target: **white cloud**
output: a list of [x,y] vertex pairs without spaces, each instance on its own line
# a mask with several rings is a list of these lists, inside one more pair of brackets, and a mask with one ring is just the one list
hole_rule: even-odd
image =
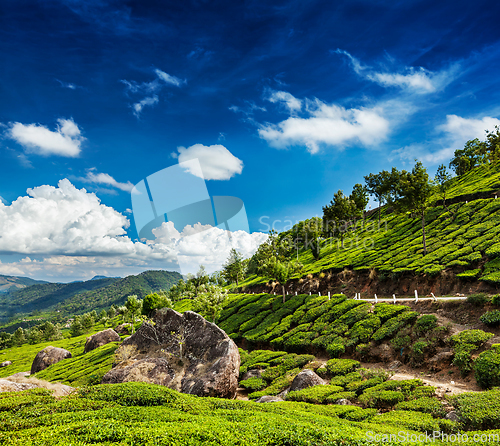
[[186,81],[169,74],[159,69],[155,69],[156,78],[149,82],[138,83],[136,81],[120,80],[126,87],[128,92],[135,94],[139,93],[148,95],[132,105],[134,115],[135,115],[138,119],[145,106],[152,106],[158,103],[159,99],[158,95],[163,88],[168,85],[173,86],[180,87],[187,82]]
[[441,90],[454,80],[460,68],[459,64],[455,64],[444,70],[437,72],[433,72],[421,67],[405,67],[399,72],[378,71],[368,66],[363,65],[359,60],[346,51],[338,49],[333,53],[342,54],[347,56],[355,72],[361,76],[384,87],[396,87],[419,94],[426,94],[435,92]]
[[2,203],[6,205],[9,203],[1,196],[0,197],[0,203]]
[[51,131],[47,127],[37,124],[30,124],[26,125],[18,122],[10,124],[10,128],[7,132],[7,136],[23,146],[27,151],[45,156],[54,155],[69,157],[77,157],[80,153],[82,143],[85,139],[76,123],[71,119],[59,119],[58,124],[55,131]]
[[287,119],[277,124],[269,124],[261,125],[258,131],[260,137],[276,148],[283,148],[296,145],[305,145],[312,154],[318,152],[321,144],[336,146],[342,146],[357,142],[367,146],[377,145],[384,140],[389,132],[389,122],[383,115],[383,111],[381,107],[368,108],[364,107],[348,109],[333,104],[329,105],[317,99],[313,100],[305,99],[307,117],[291,116]]
[[86,177],[78,178],[81,181],[89,183],[100,184],[108,185],[127,192],[131,192],[134,186],[129,180],[127,183],[121,183],[117,181],[109,174],[103,173],[94,172],[95,168],[94,169],[90,169],[87,173]]
[[6,263],[0,262],[0,274],[24,275],[45,280],[73,280],[90,278],[97,274],[112,276],[122,276],[139,273],[148,269],[178,269],[177,260],[182,266],[182,273],[196,272],[202,263],[210,271],[217,269],[226,261],[230,248],[235,247],[245,256],[251,256],[268,235],[261,233],[249,234],[243,231],[230,232],[198,224],[185,227],[182,232],[176,231],[172,223],[165,223],[154,231],[156,239],[145,243],[132,241],[126,234],[129,223],[127,218],[112,208],[103,205],[95,194],[74,187],[68,179],[59,181],[58,187],[44,186],[28,189],[27,196],[20,197],[8,206],[0,201],[0,253],[26,256],[22,260]]
[[202,176],[198,170],[190,172],[196,176],[201,177],[207,180],[228,180],[235,175],[241,173],[243,168],[243,162],[232,154],[229,150],[222,145],[218,144],[217,145],[205,146],[201,144],[196,144],[186,148],[181,146],[177,148],[179,154],[175,154],[178,159],[179,163],[194,159],[198,159],[202,170]]
[[[496,125],[500,126],[500,119],[486,116],[481,118],[465,118],[455,115],[446,115],[446,123],[436,126],[436,132],[442,136],[436,136],[432,144],[415,144],[395,150],[391,153],[393,158],[398,158],[404,161],[412,161],[415,157],[426,163],[433,165],[441,163],[448,164],[454,154],[455,150],[463,148],[467,141],[477,138],[481,140],[485,140],[486,130],[492,131]],[[435,146],[442,147],[438,150],[434,150]]]
[[238,250],[246,259],[255,253],[259,245],[267,239],[268,235],[263,233],[254,233],[250,234],[244,231],[229,232],[220,228],[197,224],[192,226],[188,225],[180,232],[176,230],[172,222],[168,222],[153,231],[156,238],[155,243],[160,243],[176,252],[179,261],[183,266],[183,271],[195,272],[201,263],[210,271],[218,270],[227,259],[231,248]]
[[267,100],[273,103],[282,103],[292,112],[297,112],[301,110],[302,106],[302,101],[296,98],[289,92],[281,91],[270,90],[268,93]]
[[153,95],[152,97],[147,97],[132,105],[132,107],[134,111],[134,116],[139,117],[142,111],[145,106],[152,106],[158,103],[159,99],[157,95]]
[[438,130],[448,133],[450,136],[465,143],[468,140],[477,138],[484,141],[486,134],[486,130],[493,131],[496,126],[500,126],[500,120],[492,117],[484,117],[479,119],[473,118],[465,118],[455,115],[447,115],[447,121],[443,125],[438,126]]

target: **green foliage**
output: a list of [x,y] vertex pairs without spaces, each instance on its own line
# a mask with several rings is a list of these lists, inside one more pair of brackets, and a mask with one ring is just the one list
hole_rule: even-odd
[[462,429],[471,430],[500,429],[500,389],[495,389],[489,391],[479,392],[463,393],[449,398],[451,403],[455,406],[458,412]]
[[399,330],[406,325],[414,321],[418,317],[418,313],[413,311],[405,311],[390,319],[386,322],[373,334],[372,339],[376,341],[379,341],[392,336]]
[[337,358],[342,355],[345,351],[345,347],[344,344],[338,342],[329,343],[326,349],[328,354],[331,358]]
[[456,275],[458,278],[463,279],[474,279],[478,278],[481,274],[481,270],[479,269],[473,269],[471,270],[467,270],[463,272]]
[[267,387],[267,383],[262,379],[261,378],[253,377],[239,382],[239,385],[251,391],[258,391],[263,389]]
[[161,292],[157,292],[149,294],[143,299],[142,310],[143,315],[149,316],[156,310],[163,308],[172,308],[173,304],[171,300],[165,292],[159,291]]
[[430,414],[435,417],[444,417],[445,413],[444,407],[440,401],[435,398],[427,397],[423,397],[408,401],[403,401],[398,403],[395,408],[397,410],[408,410],[421,412]]
[[[323,404],[327,398],[335,394],[340,394],[343,390],[343,388],[339,386],[329,385],[316,385],[318,386],[309,387],[302,390],[298,391],[289,392],[286,397],[286,401],[299,401],[311,403],[316,404]],[[337,399],[341,397],[335,398]]]
[[347,359],[331,359],[326,363],[326,367],[328,374],[333,377],[340,375],[345,375],[355,370],[360,367],[359,361]]
[[228,292],[218,285],[212,284],[207,284],[195,299],[193,306],[193,310],[199,313],[207,319],[215,323],[220,315],[225,304],[228,298]]
[[500,324],[500,310],[493,310],[485,313],[481,316],[480,320],[486,325],[493,327],[499,326]]
[[228,258],[223,266],[222,275],[228,283],[236,283],[237,286],[240,280],[244,278],[246,267],[243,257],[236,249],[232,248],[229,254]]
[[454,346],[455,356],[454,354],[453,364],[458,366],[463,376],[467,374],[472,370],[472,363],[471,354],[475,351],[483,344],[493,337],[494,337],[494,334],[485,332],[481,330],[465,330],[450,338]]
[[415,324],[415,330],[419,333],[423,333],[428,332],[436,328],[437,324],[437,317],[434,315],[422,315],[422,316],[418,318]]
[[480,354],[474,363],[474,375],[476,380],[481,387],[487,389],[496,386],[500,386],[500,344],[494,344],[492,348]]
[[479,294],[473,294],[467,297],[467,302],[468,302],[476,306],[483,306],[487,303],[489,302],[489,298],[486,294],[482,293],[477,293]]
[[37,373],[35,377],[52,382],[60,382],[67,385],[76,386],[99,384],[106,373],[111,369],[114,359],[114,353],[119,344],[117,343],[109,343],[88,353],[79,355],[59,362]]
[[403,393],[399,391],[387,390],[381,390],[362,394],[359,398],[360,403],[368,407],[379,408],[391,408],[400,402],[404,401],[405,397]]

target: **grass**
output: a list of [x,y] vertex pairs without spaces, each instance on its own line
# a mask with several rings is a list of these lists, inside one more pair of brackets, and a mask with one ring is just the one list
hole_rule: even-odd
[[[328,446],[354,446],[371,444],[371,437],[396,436],[402,429],[409,435],[417,435],[426,431],[441,430],[441,422],[426,414],[403,410],[377,415],[375,410],[333,405],[321,406],[298,402],[259,404],[247,401],[223,400],[211,398],[200,398],[182,394],[164,387],[139,383],[127,383],[114,385],[104,385],[82,389],[79,394],[56,401],[47,391],[29,391],[16,394],[0,394],[0,443],[4,445],[83,445],[87,444],[108,445],[176,445],[184,446],[209,445],[236,446],[251,445]],[[421,445],[426,444],[422,439],[411,444]],[[436,440],[437,445],[445,443]]]
[[56,341],[51,341],[33,345],[25,344],[19,347],[15,347],[8,349],[0,350],[0,362],[7,361],[12,361],[12,365],[0,369],[0,378],[9,376],[19,372],[30,372],[32,363],[37,353],[46,347],[51,346],[63,348],[71,352],[73,357],[77,357],[83,354],[84,345],[88,336],[108,328],[101,325],[97,325],[87,334],[72,338],[68,338]]

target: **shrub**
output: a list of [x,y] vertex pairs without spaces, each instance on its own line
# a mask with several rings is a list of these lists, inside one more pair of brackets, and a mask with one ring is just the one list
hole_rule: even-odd
[[405,311],[397,316],[390,319],[386,322],[376,331],[372,337],[372,340],[379,341],[391,336],[404,326],[414,321],[418,317],[418,313],[414,311]]
[[500,325],[500,310],[495,310],[487,312],[481,316],[480,320],[486,325],[494,327]]
[[335,342],[330,344],[329,344],[327,348],[327,352],[331,358],[337,358],[340,356],[345,352],[345,348],[344,344],[340,344],[340,343]]
[[471,303],[472,305],[479,306],[483,306],[490,301],[487,295],[483,293],[477,293],[479,294],[474,294],[467,297],[467,302]]
[[500,243],[496,243],[487,249],[485,253],[488,257],[492,258],[496,257],[500,257]]
[[397,404],[395,408],[397,410],[409,410],[421,412],[430,414],[435,417],[444,417],[445,411],[441,402],[435,398],[427,397],[420,398],[408,401],[403,401]]
[[451,403],[456,407],[463,429],[473,430],[500,429],[500,389],[494,389],[494,390],[479,392],[463,393],[449,398]]
[[479,347],[493,337],[494,337],[494,333],[488,333],[481,330],[465,330],[451,337],[452,342],[456,345],[466,343],[470,344],[474,344],[475,346]]
[[360,366],[359,361],[348,359],[330,359],[326,364],[326,368],[328,372],[331,376],[345,375],[352,372]]
[[332,394],[324,399],[324,404],[335,404],[339,399],[343,399],[352,400],[356,399],[356,394],[355,392],[345,391],[340,391],[340,392]]
[[383,390],[379,391],[370,392],[362,394],[359,398],[359,401],[364,405],[368,407],[381,408],[390,408],[394,407],[398,403],[404,401],[405,397],[403,393],[399,391],[389,390]]
[[436,420],[430,414],[411,411],[396,410],[376,416],[370,421],[378,424],[395,426],[399,429],[408,429],[421,432],[429,432],[440,431],[440,421]]
[[415,324],[415,328],[417,332],[422,333],[427,332],[437,327],[437,317],[434,315],[424,315],[417,319],[417,320]]
[[327,385],[319,385],[310,387],[297,391],[289,392],[286,397],[286,401],[299,401],[311,403],[316,404],[320,404],[324,403],[325,399],[333,394],[335,394],[343,391],[343,388],[339,386]]
[[424,359],[425,353],[429,345],[428,342],[424,341],[416,341],[412,346],[410,352],[411,362],[415,365],[421,365]]
[[487,389],[496,386],[500,386],[500,344],[494,344],[491,349],[480,354],[474,363],[475,379],[481,387]]
[[408,311],[408,307],[403,305],[395,305],[383,302],[384,303],[379,303],[374,306],[374,314],[380,318],[383,323],[390,319],[403,312],[404,311]]
[[499,294],[492,296],[492,301],[493,305],[495,305],[499,306],[500,304],[500,294]]
[[258,391],[264,389],[267,385],[265,381],[261,378],[260,378],[255,377],[240,381],[239,384],[240,386],[252,391]]

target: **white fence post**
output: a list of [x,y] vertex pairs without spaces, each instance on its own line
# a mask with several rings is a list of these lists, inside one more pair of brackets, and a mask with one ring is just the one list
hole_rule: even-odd
[[415,303],[418,303],[418,293],[416,289],[415,292]]
[[396,304],[396,297],[394,293],[393,296],[393,303]]
[[378,301],[378,298],[376,294],[375,295],[375,303],[379,302]]

